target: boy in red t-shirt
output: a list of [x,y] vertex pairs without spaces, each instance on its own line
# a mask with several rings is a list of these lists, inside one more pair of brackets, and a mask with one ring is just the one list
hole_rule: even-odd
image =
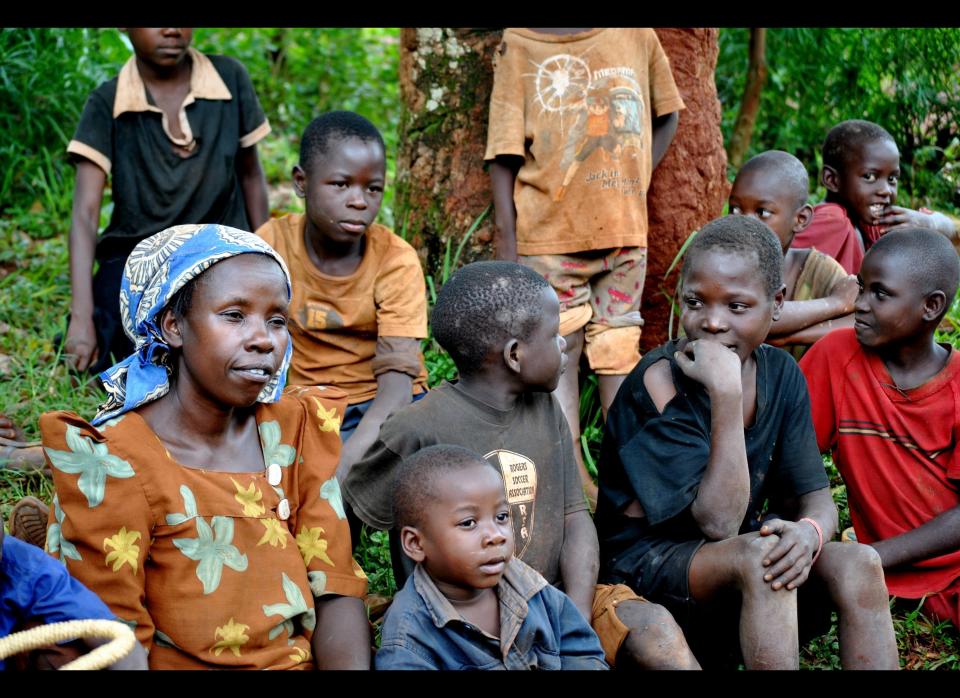
[[800,363],[809,386],[814,424],[821,452],[830,449],[847,486],[851,516],[859,541],[873,546],[880,553],[889,593],[906,598],[926,597],[925,611],[960,626],[960,452],[956,448],[960,434],[960,357],[950,345],[936,343],[934,333],[957,293],[960,263],[948,239],[932,230],[916,227],[892,232],[881,237],[866,254],[859,275],[861,292],[855,305],[855,328],[836,330],[812,346]]
[[887,231],[915,226],[930,228],[944,235],[953,242],[957,242],[957,228],[946,215],[923,208],[914,210],[895,205],[900,174],[900,154],[892,135],[877,124],[862,120],[846,120],[829,130],[823,145],[821,180],[827,191],[825,202],[815,207],[813,221],[793,241],[794,249],[814,247],[836,259],[848,273],[857,274],[866,251]]

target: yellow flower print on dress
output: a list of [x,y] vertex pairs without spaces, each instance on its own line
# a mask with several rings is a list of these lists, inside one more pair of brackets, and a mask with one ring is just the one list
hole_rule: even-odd
[[243,506],[243,515],[253,517],[262,515],[265,511],[265,506],[259,502],[262,500],[262,493],[256,486],[255,482],[251,481],[248,488],[245,488],[231,477],[231,480],[238,492],[233,497]]
[[363,579],[367,579],[367,576],[361,567],[356,561],[356,560],[351,558],[353,572],[356,577]]
[[221,638],[210,648],[215,656],[220,656],[223,650],[228,649],[232,652],[235,657],[241,657],[241,652],[240,648],[249,641],[249,637],[244,632],[248,630],[250,626],[236,622],[231,617],[225,625],[216,628],[214,635],[214,639]]
[[339,435],[341,420],[336,414],[336,408],[332,407],[327,411],[317,398],[312,398],[317,406],[317,410],[316,415],[320,424],[320,428],[322,432],[333,432]]
[[296,541],[302,556],[306,565],[310,564],[314,557],[318,557],[331,566],[335,566],[334,562],[330,559],[326,552],[328,545],[328,541],[320,536],[325,530],[320,527],[308,528],[304,525],[296,537]]
[[287,545],[287,538],[288,532],[283,523],[277,519],[260,519],[260,523],[265,527],[266,531],[257,543],[257,546],[269,543],[273,547],[277,547],[278,543],[284,550]]
[[140,548],[134,542],[142,537],[140,532],[134,530],[128,532],[124,526],[115,535],[104,539],[103,544],[104,552],[108,547],[114,549],[105,555],[105,565],[113,564],[112,570],[117,573],[124,564],[129,564],[135,575],[137,570]]
[[310,659],[310,653],[302,648],[295,646],[294,645],[293,649],[295,653],[288,656],[291,660],[297,664],[301,663]]

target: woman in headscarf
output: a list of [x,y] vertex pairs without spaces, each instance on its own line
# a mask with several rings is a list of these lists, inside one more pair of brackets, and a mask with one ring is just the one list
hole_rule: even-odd
[[100,375],[109,396],[91,423],[70,412],[46,413],[40,421],[42,440],[53,471],[56,494],[47,535],[47,551],[59,556],[73,575],[99,594],[118,617],[131,625],[148,652],[150,668],[369,668],[370,630],[361,600],[367,578],[351,556],[352,545],[335,474],[340,448],[338,429],[345,405],[342,391],[319,387],[282,390],[292,350],[286,323],[291,288],[286,265],[273,249],[253,234],[218,225],[173,226],[139,243],[125,265],[120,312],[136,352]]

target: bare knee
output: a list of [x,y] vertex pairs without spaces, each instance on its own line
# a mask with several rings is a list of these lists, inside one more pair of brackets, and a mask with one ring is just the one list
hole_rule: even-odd
[[840,611],[886,607],[888,598],[880,556],[874,548],[868,545],[849,543],[828,543],[824,548],[821,558],[818,562],[816,571],[825,583],[830,594]]
[[763,562],[779,541],[779,536],[774,534],[763,536],[756,534],[748,534],[736,538],[737,544],[734,550],[732,559],[735,566],[735,577],[737,585],[742,591],[757,590],[767,587],[767,582],[763,579],[764,571]]
[[695,669],[700,667],[690,650],[683,632],[670,612],[664,607],[654,603],[636,600],[620,602],[615,611],[617,616],[628,628],[629,632],[618,653],[617,666],[634,664],[649,669]]

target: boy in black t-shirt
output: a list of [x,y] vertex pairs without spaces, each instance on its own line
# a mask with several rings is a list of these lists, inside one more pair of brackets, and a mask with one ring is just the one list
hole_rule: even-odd
[[846,668],[898,668],[897,651],[879,556],[866,545],[830,543],[837,527],[837,514],[812,428],[809,399],[803,377],[790,355],[763,343],[783,304],[782,253],[774,233],[756,218],[729,215],[705,225],[687,250],[682,270],[682,322],[687,339],[651,351],[628,377],[609,412],[601,456],[600,495],[596,519],[601,542],[602,580],[630,585],[636,592],[665,605],[677,617],[697,652],[702,640],[712,652],[725,649],[716,631],[739,627],[740,648],[746,668],[797,669],[799,661],[797,589],[830,600],[840,613],[841,663]]
[[[119,289],[125,261],[139,240],[177,224],[216,223],[251,231],[266,221],[269,215],[266,185],[255,144],[271,131],[244,67],[232,58],[204,55],[190,47],[192,28],[138,28],[126,30],[135,52],[116,77],[102,84],[88,97],[76,133],[66,149],[77,168],[69,246],[72,302],[63,350],[76,370],[98,373],[112,365],[111,353],[119,359],[133,352],[120,318]],[[110,223],[98,240],[101,201],[109,174],[114,205]],[[100,267],[91,282],[91,271],[95,258]]]
[[[383,423],[377,441],[350,470],[343,485],[343,495],[354,512],[369,525],[383,529],[393,528],[393,480],[400,461],[427,446],[441,443],[461,446],[486,456],[503,474],[516,545],[516,556],[564,590],[600,637],[608,665],[656,668],[699,668],[674,619],[661,607],[644,601],[624,585],[597,585],[598,555],[596,530],[590,517],[574,457],[569,427],[552,393],[564,368],[564,341],[559,334],[559,300],[545,279],[531,269],[512,262],[478,262],[459,269],[441,289],[432,316],[433,335],[455,361],[460,380],[437,387],[420,400],[397,411]],[[394,531],[392,555],[398,583],[401,587],[413,564],[398,549]]]

